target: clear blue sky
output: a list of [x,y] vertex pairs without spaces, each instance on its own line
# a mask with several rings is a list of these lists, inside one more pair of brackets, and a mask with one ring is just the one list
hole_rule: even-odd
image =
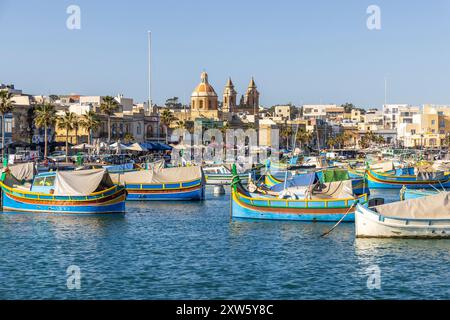
[[[304,1],[210,1],[118,1],[52,0],[42,1],[0,0],[0,27],[2,34],[0,49],[0,82],[13,84],[30,94],[59,94],[76,93],[88,95],[122,94],[143,102],[147,95],[147,29],[153,32],[153,101],[163,103],[167,97],[177,96],[187,103],[191,92],[198,82],[202,69],[208,72],[210,81],[220,96],[227,78],[231,75],[239,95],[244,91],[252,74],[261,93],[261,104],[267,106],[278,103],[339,103],[350,102],[363,107],[380,107],[384,100],[384,77],[388,77],[388,102],[419,104],[427,103],[450,104],[450,1],[439,0],[425,1],[334,0]],[[66,9],[71,3],[81,6],[81,30],[71,31],[66,28]],[[376,3],[381,9],[381,31],[370,31],[366,28],[367,6]]]

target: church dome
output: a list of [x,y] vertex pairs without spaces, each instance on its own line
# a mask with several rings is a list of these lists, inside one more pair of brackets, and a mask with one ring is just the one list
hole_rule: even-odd
[[202,72],[201,77],[201,83],[196,87],[192,93],[191,97],[217,97],[217,95],[214,89],[208,82],[208,76],[206,72]]

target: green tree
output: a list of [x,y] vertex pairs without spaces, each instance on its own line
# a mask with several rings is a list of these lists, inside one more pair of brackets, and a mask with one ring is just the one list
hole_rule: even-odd
[[73,119],[73,124],[72,124],[75,135],[75,144],[78,144],[79,138],[78,140],[79,135],[78,135],[80,127],[82,126],[82,118],[79,116],[75,114],[74,121]]
[[91,110],[82,115],[82,118],[80,122],[81,126],[87,130],[88,132],[88,144],[92,144],[92,133],[100,127],[100,121],[97,114],[93,111]]
[[57,117],[56,114],[56,110],[53,104],[49,103],[45,103],[38,105],[35,109],[35,116],[34,121],[37,128],[44,128],[44,158],[47,159],[48,139],[48,128],[54,125]]
[[280,136],[284,139],[285,139],[286,143],[286,150],[289,146],[289,138],[292,137],[292,132],[293,134],[292,127],[289,125],[284,125],[281,130],[280,132]]
[[49,96],[49,98],[52,103],[58,100],[60,98],[58,97],[60,96],[56,95],[53,94]]
[[300,146],[300,148],[301,150],[304,144],[309,144],[312,138],[312,133],[304,130],[305,129],[299,129],[297,133],[296,140],[299,144]]
[[116,112],[119,107],[119,105],[115,98],[111,96],[106,96],[102,99],[102,103],[100,104],[100,108],[101,112],[107,115],[108,121],[108,145],[110,144],[111,140],[111,116]]
[[76,117],[77,117],[75,113],[67,111],[65,111],[64,115],[58,117],[57,120],[57,124],[59,129],[67,131],[66,132],[66,147],[65,145],[66,151],[65,149],[66,157],[66,162],[68,162],[69,150],[68,140],[69,132],[70,131],[74,129],[74,122],[76,121]]
[[344,108],[344,112],[346,113],[350,113],[353,108],[354,110],[355,106],[351,103],[347,103],[343,104],[340,106]]
[[132,143],[135,139],[132,133],[128,132],[124,135],[124,142],[128,144],[128,143]]
[[13,110],[13,105],[12,103],[10,94],[5,90],[1,91],[0,92],[0,109],[2,128],[2,159],[4,159],[5,153],[5,146],[6,148],[5,139],[5,115]]
[[168,129],[174,121],[178,120],[177,119],[171,111],[167,109],[166,109],[161,113],[160,118],[161,122],[163,125],[165,129],[166,143],[168,142]]

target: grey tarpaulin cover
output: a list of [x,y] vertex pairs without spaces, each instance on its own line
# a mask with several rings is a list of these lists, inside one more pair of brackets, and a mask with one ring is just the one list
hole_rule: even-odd
[[33,179],[36,172],[35,168],[34,163],[30,162],[26,163],[17,164],[9,166],[8,167],[8,168],[13,176],[19,181],[24,180],[31,180]]
[[109,175],[105,169],[90,169],[92,170],[69,171],[57,171],[54,186],[54,194],[57,195],[86,196],[98,190],[105,189],[114,185]]
[[193,166],[191,167],[182,167],[166,168],[158,170],[143,170],[130,172],[111,174],[111,177],[114,183],[139,184],[146,184],[169,183],[177,183],[195,180],[198,179],[203,179],[203,172],[201,167],[197,166]]
[[388,217],[395,217],[409,219],[450,219],[450,192],[440,192],[439,194],[420,198],[397,202],[377,206],[372,208],[382,215]]

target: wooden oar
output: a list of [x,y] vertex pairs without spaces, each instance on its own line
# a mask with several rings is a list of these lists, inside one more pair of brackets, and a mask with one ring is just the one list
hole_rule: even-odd
[[350,212],[353,207],[359,202],[357,201],[350,206],[348,210],[340,220],[329,230],[321,235],[321,237],[324,237],[331,233],[344,219]]

